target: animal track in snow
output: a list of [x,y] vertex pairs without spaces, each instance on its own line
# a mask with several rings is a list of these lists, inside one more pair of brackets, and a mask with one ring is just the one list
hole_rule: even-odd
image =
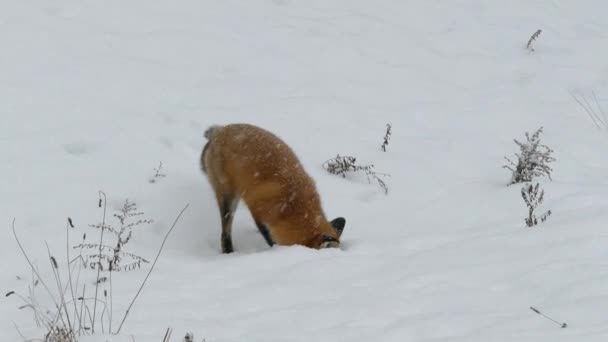
[[95,150],[96,146],[94,144],[82,141],[77,141],[75,142],[69,143],[63,146],[64,150],[69,154],[77,156],[85,155]]
[[168,149],[172,149],[174,145],[173,141],[168,137],[166,136],[162,136],[157,139],[158,142]]

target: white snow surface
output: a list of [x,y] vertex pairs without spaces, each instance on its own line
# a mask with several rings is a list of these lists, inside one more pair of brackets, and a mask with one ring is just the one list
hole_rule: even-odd
[[[166,232],[184,204],[191,204],[169,239],[155,269],[119,336],[93,335],[82,341],[160,341],[169,326],[176,342],[188,331],[209,342],[265,341],[608,341],[608,233],[608,132],[597,129],[570,93],[597,94],[599,104],[608,109],[608,3],[600,0],[564,1],[370,1],[354,0],[175,1],[7,0],[0,2],[0,199],[0,283],[3,291],[26,292],[31,273],[12,236],[11,221],[16,218],[16,229],[29,256],[55,289],[44,241],[65,271],[66,216],[74,220],[69,243],[74,244],[100,220],[98,189],[107,192],[109,216],[129,197],[155,223],[135,230],[127,249],[152,260]],[[343,215],[347,221],[340,250],[313,250],[302,247],[268,247],[242,204],[233,225],[234,254],[220,254],[220,218],[212,191],[199,166],[204,130],[211,125],[245,121],[273,131],[291,146],[317,184],[328,219]],[[546,193],[543,208],[554,211],[548,221],[532,229],[525,228],[526,209],[518,185],[507,187],[510,176],[503,157],[518,151],[513,140],[544,125],[543,142],[555,150],[553,180],[539,179]],[[31,314],[14,295],[0,299],[0,341],[22,341],[15,324],[26,338],[40,338],[45,331],[36,328]],[[326,173],[320,165],[337,154],[356,156],[361,163],[373,163],[378,171],[390,173],[388,195],[362,177],[344,179]],[[114,328],[149,268],[149,264],[137,271],[113,274]],[[393,134],[387,153],[379,151],[386,124],[391,122]],[[167,176],[152,184],[148,182],[160,160]],[[536,29],[543,29],[531,52],[524,47]],[[569,327],[563,328],[528,309],[532,306]],[[89,288],[96,274],[86,273]]]

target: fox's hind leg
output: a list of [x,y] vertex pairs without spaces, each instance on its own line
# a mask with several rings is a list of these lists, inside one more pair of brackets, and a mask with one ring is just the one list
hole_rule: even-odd
[[[207,142],[202,151],[200,163],[202,171],[206,173],[209,181],[214,191],[219,209],[221,218],[222,229],[221,238],[222,253],[230,253],[234,251],[231,236],[233,218],[239,201],[239,197],[235,193],[232,188],[228,179],[223,174],[221,168],[221,163],[218,163],[221,159],[213,148],[211,141]],[[210,138],[212,131],[208,130],[206,133],[206,137]]]
[[236,195],[231,195],[226,194],[222,195],[218,195],[217,198],[220,211],[222,227],[221,240],[222,253],[230,253],[234,251],[232,242],[231,233],[233,220],[236,209],[238,205],[239,199]]

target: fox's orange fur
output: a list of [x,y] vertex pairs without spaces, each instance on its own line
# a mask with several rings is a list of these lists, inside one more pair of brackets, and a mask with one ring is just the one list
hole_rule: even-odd
[[232,220],[239,199],[243,199],[250,211],[255,222],[268,244],[290,245],[297,244],[314,248],[335,247],[339,246],[339,240],[345,221],[341,217],[330,222],[326,219],[314,182],[305,171],[293,150],[279,138],[270,132],[256,126],[245,124],[233,124],[225,126],[214,126],[208,129],[205,135],[209,141],[206,145],[201,156],[201,166],[214,190],[220,210],[222,223],[222,250],[226,253],[232,252],[231,230]]

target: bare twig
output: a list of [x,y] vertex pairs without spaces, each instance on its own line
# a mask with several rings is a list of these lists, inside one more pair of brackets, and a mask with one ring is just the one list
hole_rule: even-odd
[[171,232],[172,232],[182,215],[186,210],[190,206],[187,204],[181,211],[176,218],[173,223],[171,227],[166,234],[163,240],[149,271],[148,272],[141,285],[126,311],[124,316],[115,334],[119,333],[129,314],[131,309],[135,302],[138,297],[142,291],[149,277],[154,269],[166,242]]
[[573,94],[575,93],[571,93],[571,95],[576,102],[582,107],[589,116],[593,122],[595,126],[599,129],[601,129],[601,127],[598,123],[594,116],[588,108]]
[[[103,197],[103,215],[101,229],[99,247],[99,254],[101,255],[102,253],[103,239],[106,215],[107,205],[107,199],[106,195],[103,191],[99,191],[100,198],[99,201],[99,207],[102,203],[102,195]],[[92,331],[94,334],[95,326],[95,322],[98,293],[99,286],[99,282],[96,282],[95,297],[93,312]],[[97,272],[97,280],[100,277],[101,267],[98,267]]]
[[53,274],[55,278],[61,302],[58,313],[63,322],[63,316],[61,313],[62,307],[65,314],[69,330],[68,332],[72,339],[75,339],[74,332],[72,324],[67,307],[60,275],[57,263],[55,259],[51,254],[49,246],[47,242],[45,241],[46,246],[48,255],[51,262]]
[[600,101],[598,99],[596,95],[595,91],[592,91],[592,94],[595,102],[597,106],[599,111],[602,115],[605,128],[606,127],[608,127],[608,117],[606,116],[606,112],[604,111]]
[[392,126],[389,122],[386,126],[386,130],[383,142],[381,146],[382,151],[386,152],[387,147],[390,141],[391,136],[392,132],[391,133]]
[[532,45],[533,41],[534,41],[539,37],[542,32],[541,28],[540,30],[539,28],[530,38],[527,44],[527,49],[528,49],[533,52],[534,51],[535,51]]
[[15,322],[12,322],[17,332],[24,341],[28,341],[27,340],[23,334],[20,330]]
[[163,342],[169,342],[172,334],[172,328],[167,328],[167,330],[163,339]]
[[14,237],[22,253],[30,267],[32,271],[36,277],[38,282],[43,285],[43,286],[49,295],[54,304],[58,309],[59,305],[55,300],[53,295],[49,288],[44,281],[30,260],[18,237],[16,233],[15,224],[15,219],[13,219],[12,225],[12,229]]
[[566,328],[568,327],[567,323],[564,322],[564,323],[559,322],[548,316],[544,314],[537,309],[533,307],[530,307],[531,310],[536,313],[557,324],[561,326],[561,328]]
[[594,109],[588,101],[585,95],[582,96],[584,102],[589,109],[593,115],[601,125],[601,126],[606,127],[606,124]]
[[109,272],[109,276],[110,296],[110,303],[109,322],[109,332],[111,335],[112,330],[113,314],[113,294],[112,277],[112,273],[114,272]]
[[85,324],[83,320],[83,318],[85,299],[84,301],[86,290],[86,284],[87,283],[83,284],[83,289],[80,309],[79,316],[79,323],[80,321],[79,330],[79,335],[82,334],[83,329],[85,331],[87,331],[83,328],[85,328]]
[[166,177],[166,174],[162,173],[163,165],[162,161],[161,160],[158,167],[154,168],[155,174],[149,179],[149,183],[154,183],[160,178]]
[[[66,225],[66,260],[68,272],[68,277],[70,292],[71,297],[74,304],[74,319],[75,321],[78,317],[77,312],[77,308],[73,286],[72,271],[71,272],[69,245],[69,227],[73,227],[72,221],[71,218],[68,218],[68,222]],[[83,324],[79,321],[79,325]],[[76,323],[74,320],[74,324]]]
[[[525,222],[528,227],[532,227],[538,225],[538,218],[535,213],[535,211],[539,205],[541,205],[544,199],[544,190],[540,189],[540,185],[538,182],[534,187],[531,183],[527,186],[522,187],[521,191],[521,195],[528,208],[528,216],[525,220]],[[548,212],[543,213],[540,217],[541,222],[546,221],[548,217],[552,214],[551,210],[546,211]]]
[[592,93],[594,102],[598,112],[595,111],[593,107],[589,102],[584,94],[577,95],[573,92],[570,92],[571,97],[580,105],[588,115],[594,124],[598,129],[608,129],[608,118],[603,110],[599,101],[594,91]]

